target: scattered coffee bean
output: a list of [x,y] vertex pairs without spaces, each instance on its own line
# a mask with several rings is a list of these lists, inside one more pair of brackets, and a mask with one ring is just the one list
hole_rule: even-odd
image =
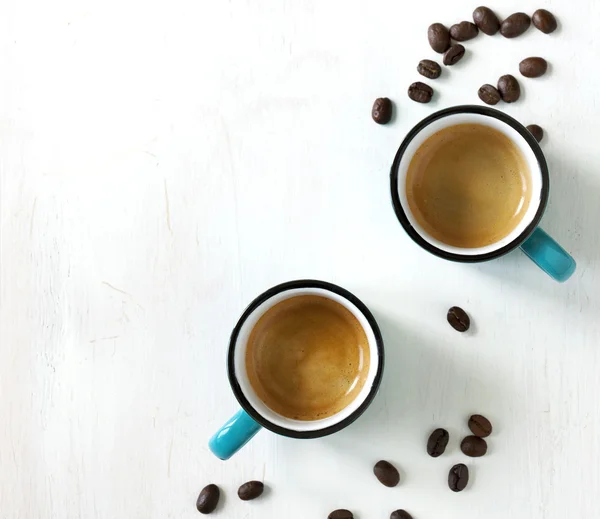
[[469,472],[467,466],[463,464],[457,464],[452,467],[449,472],[448,479],[448,484],[450,489],[455,492],[459,492],[465,489],[468,483],[469,477]]
[[430,25],[428,29],[428,40],[431,47],[434,51],[440,53],[444,53],[450,46],[450,35],[448,30],[443,24],[439,23],[435,23]]
[[334,511],[329,514],[328,519],[353,519],[353,515],[351,511],[344,509],[339,509]]
[[460,307],[454,306],[449,309],[447,315],[447,319],[449,324],[456,330],[460,332],[466,332],[470,327],[470,319],[467,313]]
[[400,509],[395,511],[391,513],[390,518],[391,519],[412,519],[412,517],[409,513],[404,510]]
[[521,35],[529,28],[531,21],[530,17],[524,13],[519,12],[511,15],[503,21],[500,27],[500,31],[503,36],[507,38],[514,38]]
[[491,434],[492,430],[492,425],[488,419],[481,415],[475,414],[470,417],[468,422],[468,426],[471,431],[475,436],[483,438],[487,437]]
[[477,26],[471,22],[463,21],[459,23],[451,26],[450,30],[450,34],[451,38],[459,42],[467,41],[475,38],[478,34],[479,30]]
[[498,18],[494,12],[489,8],[484,6],[480,6],[474,10],[473,15],[473,19],[478,28],[484,33],[488,35],[493,35],[497,33],[500,27],[500,22]]
[[417,69],[419,74],[430,79],[436,79],[440,77],[441,73],[441,69],[440,65],[436,62],[431,60],[424,59],[419,62]]
[[489,84],[486,84],[479,88],[478,93],[479,98],[485,103],[489,105],[495,105],[499,102],[501,98],[500,94],[497,89],[493,86]]
[[541,142],[544,136],[544,131],[539,125],[533,124],[526,127],[538,142]]
[[443,65],[450,66],[454,65],[462,59],[465,53],[465,48],[460,44],[454,44],[444,53],[443,60]]
[[546,60],[540,57],[531,57],[525,59],[520,62],[519,67],[520,73],[524,76],[528,78],[536,78],[541,76],[546,73],[548,64],[547,64]]
[[398,484],[400,479],[400,475],[398,471],[392,464],[384,460],[380,460],[382,461],[377,462],[373,469],[373,471],[378,480],[384,485],[388,487],[394,487]]
[[249,481],[240,486],[238,490],[238,495],[241,500],[245,501],[252,500],[258,497],[263,493],[264,489],[264,484],[259,481]]
[[408,94],[409,98],[416,102],[423,103],[428,103],[431,101],[433,94],[433,89],[428,85],[421,82],[416,82],[411,84],[408,90]]
[[557,29],[557,23],[556,19],[552,13],[544,9],[539,9],[534,12],[532,19],[533,25],[542,32],[547,34],[551,33]]
[[197,500],[196,506],[198,511],[203,514],[209,514],[213,512],[217,506],[219,499],[220,495],[220,491],[218,487],[214,484],[210,484],[205,487],[201,491]]
[[434,457],[438,457],[443,454],[447,446],[449,439],[449,434],[446,430],[442,428],[438,428],[432,432],[428,440],[427,445],[427,451],[430,456]]
[[502,100],[508,103],[514,102],[518,100],[520,96],[520,86],[517,80],[514,76],[510,75],[505,75],[500,77],[498,81],[497,88],[501,96]]
[[374,103],[372,109],[372,117],[375,122],[379,124],[387,124],[391,120],[393,109],[391,100],[388,98],[377,98]]
[[487,445],[486,441],[482,438],[475,436],[471,435],[464,438],[460,446],[462,453],[470,457],[480,457],[486,454],[487,450]]

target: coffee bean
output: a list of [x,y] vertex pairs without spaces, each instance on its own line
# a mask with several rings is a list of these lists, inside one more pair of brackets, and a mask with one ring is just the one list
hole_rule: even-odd
[[433,94],[433,89],[429,86],[421,82],[416,82],[411,84],[408,90],[408,94],[409,98],[416,102],[423,103],[428,103],[431,101]]
[[374,103],[372,109],[372,117],[375,122],[379,124],[387,124],[391,120],[393,109],[391,100],[387,98],[377,98]]
[[450,489],[455,492],[459,492],[465,489],[468,483],[469,477],[469,472],[467,466],[463,464],[457,464],[452,467],[449,472],[448,479],[448,484]]
[[444,53],[443,60],[443,64],[447,66],[451,66],[455,64],[462,59],[465,53],[465,48],[460,44],[454,44]]
[[486,441],[482,438],[475,436],[471,435],[466,437],[462,440],[460,448],[462,452],[466,455],[470,457],[480,457],[486,454],[487,450],[487,445]]
[[241,500],[245,501],[252,500],[260,496],[263,492],[264,488],[264,484],[259,481],[249,481],[240,486],[238,490],[238,495]]
[[551,33],[557,29],[557,23],[556,19],[552,13],[544,9],[539,9],[534,12],[532,17],[532,21],[534,26],[539,30],[547,34]]
[[447,313],[447,319],[449,324],[456,330],[460,332],[466,332],[470,327],[470,319],[467,313],[460,307],[454,306],[449,309]]
[[400,509],[395,511],[391,513],[390,518],[391,519],[412,519],[412,517],[409,513],[404,510]]
[[205,487],[201,491],[197,500],[196,506],[198,511],[203,514],[209,514],[213,512],[217,506],[219,499],[220,495],[220,491],[218,487],[214,484],[210,484]]
[[430,79],[436,79],[440,77],[441,73],[441,69],[440,65],[436,62],[431,60],[424,59],[419,62],[417,69],[419,74]]
[[503,36],[507,38],[514,38],[521,35],[529,28],[531,21],[530,17],[524,13],[519,12],[511,15],[503,21],[500,27],[500,31]]
[[541,142],[544,136],[544,131],[540,126],[535,124],[531,124],[526,127],[529,131],[534,137],[537,141],[537,142]]
[[473,15],[473,19],[478,28],[483,32],[488,35],[493,35],[497,33],[500,27],[500,22],[498,18],[494,12],[489,8],[484,6],[480,6],[474,10]]
[[328,519],[353,519],[353,515],[351,511],[344,509],[339,509],[332,512],[328,515]]
[[450,35],[448,30],[443,24],[439,23],[435,23],[430,25],[428,29],[428,40],[431,47],[434,51],[440,53],[444,53],[450,46]]
[[463,21],[459,23],[451,26],[450,30],[450,34],[451,38],[459,42],[467,41],[472,39],[477,36],[479,31],[478,27],[474,24],[467,21]]
[[449,434],[444,428],[439,428],[434,430],[429,437],[427,444],[427,451],[430,456],[434,457],[438,457],[443,454],[447,446],[449,439]]
[[547,64],[546,60],[540,57],[531,57],[525,59],[520,62],[519,67],[520,73],[524,76],[530,78],[536,78],[541,76],[546,73],[548,64]]
[[475,414],[470,417],[468,422],[468,426],[471,431],[475,436],[483,438],[487,437],[491,434],[493,429],[492,425],[488,419],[481,415]]
[[497,89],[493,86],[489,84],[486,84],[479,88],[478,93],[479,98],[485,103],[489,105],[495,105],[499,102],[501,98],[500,94]]
[[398,484],[400,479],[400,475],[398,471],[392,464],[384,460],[380,460],[382,461],[377,462],[373,469],[373,471],[378,480],[384,485],[388,487],[394,487]]
[[505,75],[500,77],[498,81],[497,88],[503,101],[510,103],[514,102],[518,100],[520,96],[520,86],[517,80],[514,76],[510,75]]

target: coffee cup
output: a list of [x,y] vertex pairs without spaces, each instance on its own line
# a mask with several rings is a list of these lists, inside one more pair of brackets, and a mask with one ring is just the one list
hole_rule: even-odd
[[312,280],[298,280],[275,286],[257,297],[242,314],[232,332],[228,350],[227,367],[230,384],[241,409],[217,431],[209,441],[209,448],[220,459],[228,459],[253,438],[262,427],[280,435],[302,439],[318,438],[337,432],[354,422],[372,402],[381,382],[384,364],[384,345],[377,323],[368,308],[355,296],[343,288],[327,282]]
[[515,119],[500,111],[482,106],[465,105],[439,111],[419,122],[406,136],[396,154],[390,173],[392,203],[398,220],[411,239],[428,252],[447,260],[469,263],[492,260],[519,248],[543,270],[558,282],[566,281],[575,271],[576,261],[539,226],[547,204],[550,186],[547,163],[540,147],[531,133]]

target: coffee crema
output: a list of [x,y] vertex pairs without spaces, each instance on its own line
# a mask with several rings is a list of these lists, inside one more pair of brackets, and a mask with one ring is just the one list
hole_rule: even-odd
[[298,420],[316,420],[330,417],[347,407],[359,394],[363,388],[369,372],[370,354],[368,339],[364,330],[355,316],[344,306],[326,297],[311,295],[302,295],[292,297],[276,304],[260,318],[250,333],[245,356],[246,368],[250,383],[257,395],[269,408],[285,417]]
[[409,207],[415,219],[430,236],[448,245],[464,248],[475,248],[494,244],[509,235],[521,221],[529,208],[532,194],[531,175],[525,157],[508,136],[496,129],[480,124],[459,124],[442,129],[430,137],[418,148],[409,165],[406,178],[406,193]]

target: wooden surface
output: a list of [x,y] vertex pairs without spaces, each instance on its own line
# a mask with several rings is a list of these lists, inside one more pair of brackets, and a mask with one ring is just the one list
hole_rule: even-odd
[[[557,519],[597,517],[600,506],[600,409],[597,396],[600,390],[600,147],[598,143],[598,72],[600,3],[591,0],[534,2],[512,0],[492,5],[501,16],[545,6],[557,14],[561,28],[549,37],[533,29],[515,41],[481,35],[469,44],[466,58],[434,82],[435,102],[417,106],[405,96],[420,58],[438,58],[426,44],[426,27],[435,20],[449,24],[471,18],[472,2],[314,1],[80,1],[2,0],[0,7],[1,324],[0,347],[0,515],[3,519],[66,518],[141,519],[196,518],[196,494],[210,481],[220,485],[225,496],[215,518],[325,518],[334,507],[352,508],[359,519],[386,518],[395,508],[405,508],[417,519],[440,517]],[[543,225],[578,260],[578,272],[563,286],[552,281],[519,252],[487,264],[471,266],[443,262],[415,247],[396,222],[388,195],[388,171],[397,146],[410,127],[434,110],[462,103],[478,103],[477,88],[507,73],[518,74],[518,61],[534,54],[546,57],[552,66],[546,78],[520,81],[525,95],[518,103],[498,106],[526,124],[539,123],[547,132],[543,145],[551,170],[552,190]],[[388,358],[382,391],[360,421],[336,436],[314,441],[289,440],[264,432],[227,464],[213,458],[206,446],[209,437],[237,408],[226,378],[224,361],[229,333],[243,307],[257,294],[278,282],[305,277],[321,278],[347,287],[371,307],[383,331]],[[485,413],[496,426],[486,458],[467,461],[473,475],[468,491],[454,495],[446,486],[448,468],[466,459],[457,448],[471,412]],[[402,484],[392,491],[376,483],[370,468],[382,457],[401,467]],[[426,437],[437,425],[447,427],[452,436],[447,454],[435,460],[425,454]],[[475,329],[467,337],[454,332],[445,321],[446,309],[460,304],[471,314]],[[372,101],[382,95],[396,101],[394,123],[382,128],[369,120]],[[246,479],[264,479],[270,491],[259,502],[241,503],[235,492]]]

